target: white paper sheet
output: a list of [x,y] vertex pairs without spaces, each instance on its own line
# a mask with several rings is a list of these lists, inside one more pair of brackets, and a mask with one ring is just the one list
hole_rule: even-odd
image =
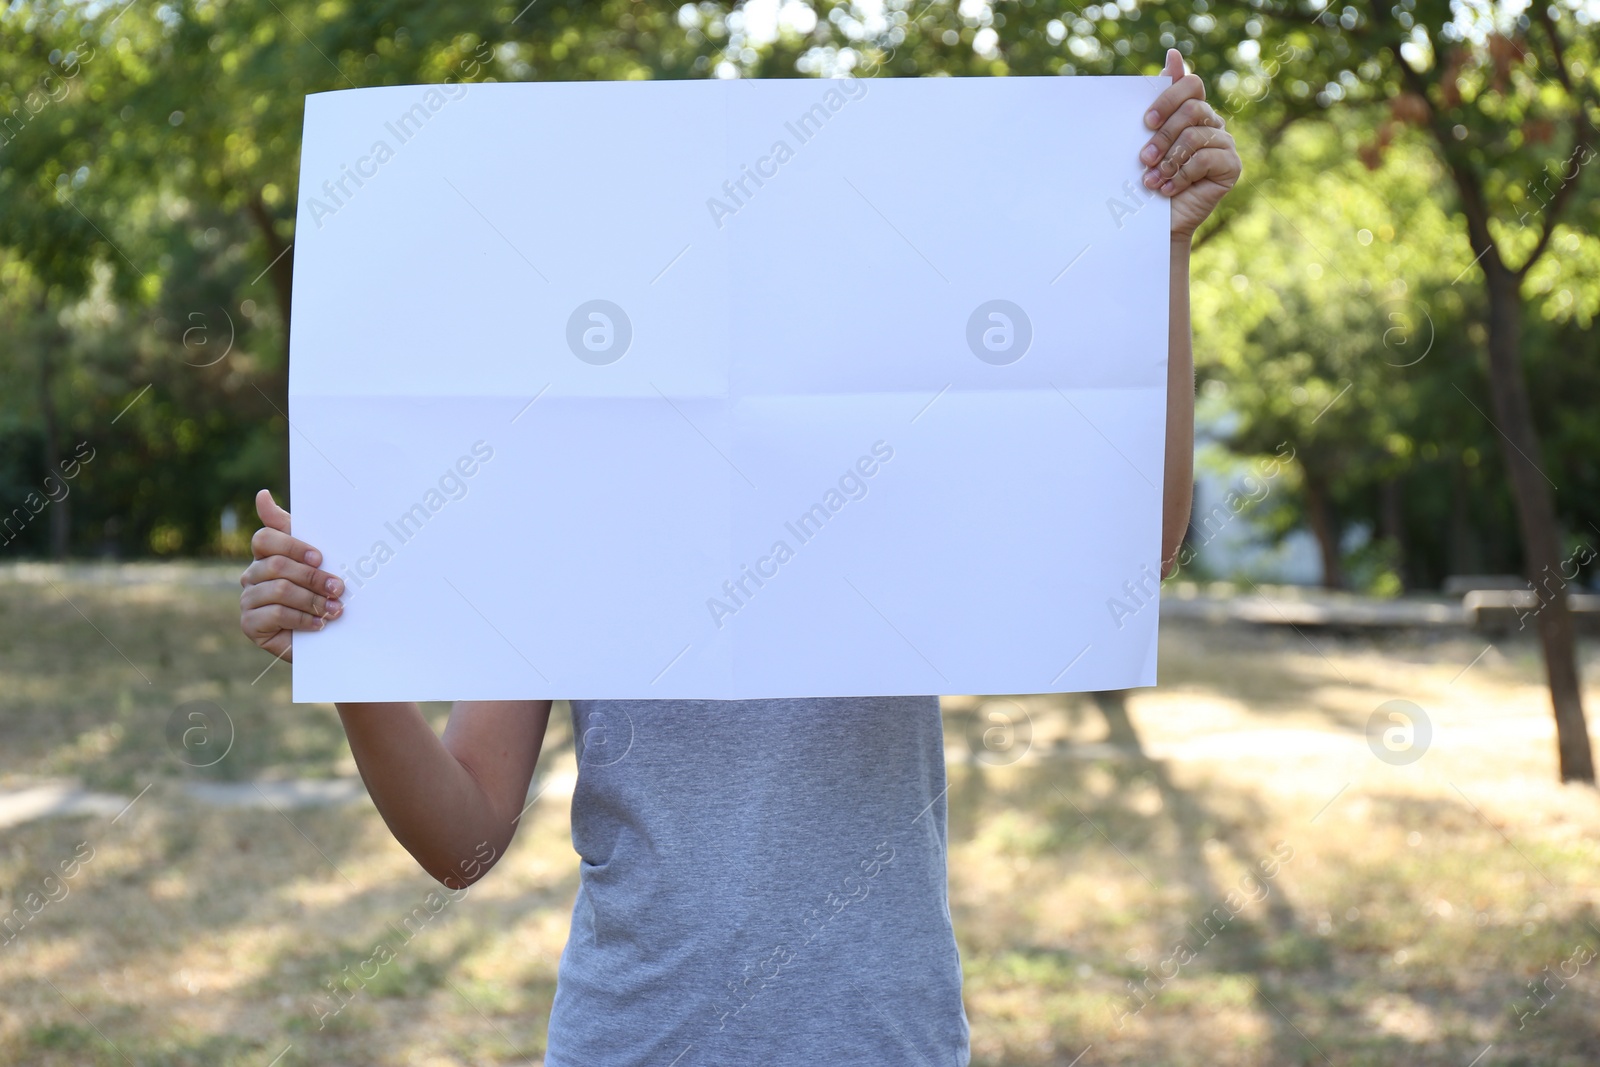
[[294,699],[710,698],[1083,691],[1154,684],[1167,344],[1170,204],[1141,188],[1142,115],[1164,82],[1142,77],[729,81],[381,87],[308,96],[295,250],[290,395],[293,530],[348,579],[347,613],[322,633],[295,635]]

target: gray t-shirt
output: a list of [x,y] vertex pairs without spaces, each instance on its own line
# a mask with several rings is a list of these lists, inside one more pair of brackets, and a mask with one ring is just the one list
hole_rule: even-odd
[[948,904],[945,784],[942,725],[936,696],[736,701],[572,701],[580,767],[572,805],[572,835],[582,871],[569,939],[562,955],[549,1028],[546,1067],[815,1067],[819,1064],[885,1067],[965,1067],[970,1057],[959,960]]

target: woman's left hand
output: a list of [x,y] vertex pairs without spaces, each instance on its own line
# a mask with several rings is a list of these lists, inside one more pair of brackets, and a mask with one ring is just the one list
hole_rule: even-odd
[[1146,126],[1155,131],[1150,143],[1141,150],[1140,160],[1146,167],[1144,186],[1171,198],[1171,228],[1173,239],[1189,239],[1241,176],[1242,164],[1231,136],[1225,131],[1223,120],[1206,101],[1204,84],[1196,74],[1186,74],[1180,51],[1169,48],[1163,73],[1172,78],[1172,84],[1162,91],[1145,116]]

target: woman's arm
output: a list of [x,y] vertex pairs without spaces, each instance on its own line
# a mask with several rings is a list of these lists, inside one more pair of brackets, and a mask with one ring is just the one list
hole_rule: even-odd
[[397,840],[432,877],[455,889],[475,882],[506,851],[520,819],[548,721],[552,701],[456,701],[442,737],[437,736],[414,703],[344,703],[336,704],[359,771],[374,803]]
[[1192,508],[1194,373],[1190,322],[1189,263],[1193,233],[1241,176],[1242,167],[1231,136],[1225,132],[1223,120],[1205,100],[1205,88],[1199,76],[1186,73],[1180,51],[1169,49],[1163,74],[1172,79],[1145,115],[1146,126],[1155,132],[1139,156],[1147,168],[1144,178],[1146,186],[1171,199],[1171,239],[1168,384],[1161,562],[1163,578],[1173,574]]
[[[378,810],[396,838],[430,875],[451,888],[461,888],[481,877],[506,850],[519,820],[547,725],[551,701],[456,702],[442,738],[436,735],[415,703],[349,703],[337,705],[358,769]],[[252,539],[253,561],[241,576],[241,628],[262,648],[285,660],[292,659],[292,631],[319,629],[342,614],[343,580],[321,569],[322,555],[313,547],[290,536],[291,518],[263,489],[255,500],[263,526]]]
[[1177,559],[1191,515],[1193,490],[1194,428],[1194,374],[1189,305],[1189,267],[1191,238],[1173,233],[1171,244],[1168,379],[1164,474],[1161,574],[1164,579],[1177,571]]

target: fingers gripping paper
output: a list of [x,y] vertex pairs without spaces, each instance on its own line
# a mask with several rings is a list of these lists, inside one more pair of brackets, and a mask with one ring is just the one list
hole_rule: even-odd
[[1142,115],[1162,87],[1157,78],[1051,78],[458,85],[366,88],[308,97],[295,248],[290,394],[293,529],[348,581],[346,614],[322,632],[295,635],[294,699],[728,698],[1100,690],[1154,684],[1168,315],[1170,205],[1141,186]]

